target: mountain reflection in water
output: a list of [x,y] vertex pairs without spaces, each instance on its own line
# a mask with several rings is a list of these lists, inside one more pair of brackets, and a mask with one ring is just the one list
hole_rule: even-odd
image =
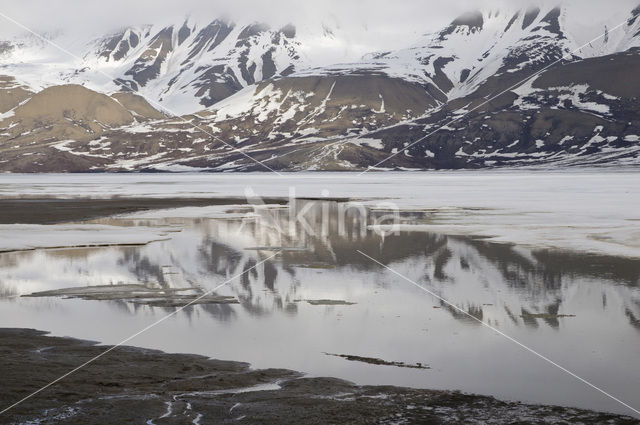
[[[346,208],[344,203],[298,201],[296,208],[265,208],[242,217],[222,218],[102,219],[95,222],[122,225],[176,225],[184,228],[167,240],[143,246],[45,250],[0,254],[0,326],[41,328],[61,334],[113,343],[174,309],[120,300],[90,301],[57,297],[35,298],[19,297],[39,291],[99,285],[139,284],[168,289],[192,288],[194,294],[203,294],[236,275],[243,274],[215,292],[237,298],[240,304],[206,304],[187,307],[163,330],[155,330],[132,343],[172,351],[190,352],[250,362],[257,367],[283,367],[370,383],[457,389],[523,400],[629,412],[585,386],[482,328],[471,316],[491,325],[548,356],[634,405],[640,404],[640,369],[635,365],[640,351],[640,260],[528,249],[471,238],[412,231],[381,235],[367,226],[386,212]],[[429,364],[433,369],[419,373],[391,367],[357,364],[321,355],[326,352],[378,357],[386,360]],[[359,249],[464,310],[467,315],[410,285],[357,252]],[[400,217],[404,224],[429,222],[429,212],[404,212]],[[312,305],[305,300],[346,301],[354,305]],[[288,248],[260,265],[256,265],[282,247]],[[302,210],[304,220],[291,221]]]

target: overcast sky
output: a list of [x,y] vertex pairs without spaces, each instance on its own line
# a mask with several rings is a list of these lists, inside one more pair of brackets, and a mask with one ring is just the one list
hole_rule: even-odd
[[[483,8],[497,9],[523,7],[535,4],[568,3],[576,14],[587,23],[593,19],[617,13],[639,0],[407,0],[196,0],[3,0],[0,4],[0,12],[40,32],[59,29],[86,34],[87,29],[103,32],[112,31],[130,25],[150,23],[172,23],[189,14],[210,17],[226,16],[234,20],[256,20],[278,25],[291,22],[301,25],[315,25],[321,22],[329,22],[339,26],[346,32],[354,35],[354,40],[366,44],[362,49],[374,50],[406,46],[412,38],[421,34],[438,30],[465,11]],[[6,37],[16,26],[4,21],[0,26],[0,36]]]

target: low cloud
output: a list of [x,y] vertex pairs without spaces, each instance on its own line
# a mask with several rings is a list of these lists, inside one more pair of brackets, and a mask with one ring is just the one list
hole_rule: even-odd
[[[236,21],[262,21],[276,26],[292,22],[299,26],[318,26],[325,22],[341,29],[343,33],[349,35],[358,51],[369,51],[406,46],[419,35],[438,30],[462,13],[471,10],[488,8],[496,10],[523,8],[536,4],[570,3],[572,12],[588,25],[595,18],[600,19],[634,4],[640,0],[616,0],[616,7],[599,0],[549,0],[449,0],[445,2],[438,0],[259,0],[179,0],[110,0],[106,1],[86,0],[5,0],[0,7],[0,12],[39,32],[63,31],[85,36],[91,32],[98,34],[112,31],[131,25],[176,23],[188,15],[202,19],[213,19],[221,16]],[[7,37],[21,30],[8,21],[0,24],[0,36]]]

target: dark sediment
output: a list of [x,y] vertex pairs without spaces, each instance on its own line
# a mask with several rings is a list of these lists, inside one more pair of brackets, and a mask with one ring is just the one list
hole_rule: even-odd
[[396,361],[389,361],[377,358],[345,354],[340,354],[328,353],[324,352],[325,355],[343,358],[349,361],[353,361],[377,365],[390,366],[405,368],[424,369],[430,369],[429,365],[423,365],[422,363],[410,364],[402,362]]
[[[117,424],[130,423],[177,424],[190,423],[198,418],[201,424],[245,423],[250,424],[348,424],[397,423],[445,424],[489,423],[502,424],[544,423],[637,424],[638,420],[628,417],[569,408],[531,405],[497,400],[491,397],[471,395],[454,392],[423,390],[384,386],[359,386],[334,378],[302,378],[299,373],[280,369],[252,370],[246,363],[212,360],[201,356],[165,353],[129,347],[119,347],[90,364],[0,415],[0,423],[82,424]],[[74,339],[50,337],[39,331],[22,329],[0,329],[2,344],[0,351],[0,410],[4,409],[97,355],[104,352],[107,347]],[[280,385],[263,388],[255,386],[276,383]]]
[[[0,199],[0,224],[54,224],[73,221],[82,221],[119,214],[124,214],[156,209],[187,207],[199,207],[219,205],[247,204],[247,200],[243,198],[141,198],[77,199],[58,199],[50,198],[30,199]],[[275,204],[286,204],[284,199],[263,199],[264,203]]]
[[[235,297],[207,294],[195,288],[163,288],[134,284],[127,284],[123,285],[101,285],[58,289],[36,292],[21,297],[54,297],[75,298],[87,300],[117,300],[159,307],[181,307],[200,304],[238,304],[239,302]],[[182,292],[194,292],[198,293],[186,294]]]
[[316,306],[320,306],[325,305],[325,306],[340,305],[355,305],[356,303],[343,300],[318,299],[320,300],[306,300],[308,304]]

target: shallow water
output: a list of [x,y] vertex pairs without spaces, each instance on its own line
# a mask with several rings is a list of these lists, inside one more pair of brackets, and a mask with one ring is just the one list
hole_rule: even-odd
[[[94,285],[142,284],[163,288],[192,288],[203,293],[246,271],[215,292],[238,298],[239,304],[217,304],[190,306],[128,343],[133,345],[249,362],[256,368],[289,368],[315,375],[340,377],[362,384],[384,384],[459,390],[536,403],[558,404],[631,414],[628,409],[475,321],[480,319],[636,408],[640,405],[640,288],[640,260],[525,249],[466,237],[407,231],[383,236],[366,227],[377,213],[341,210],[334,202],[298,203],[293,213],[304,210],[305,224],[295,221],[295,235],[290,235],[291,211],[283,208],[269,209],[261,219],[237,209],[232,215],[201,214],[219,218],[103,219],[96,223],[130,226],[178,226],[184,230],[171,234],[170,239],[138,247],[115,247],[41,250],[0,254],[0,327],[30,327],[109,344],[116,343],[175,310],[119,300],[87,300],[52,297],[33,298],[19,297],[39,291]],[[347,354],[432,367],[426,370],[353,362],[323,353]],[[359,250],[385,264],[466,312],[462,313],[363,256]],[[403,221],[412,225],[429,219],[422,213],[404,213]],[[311,303],[307,300],[347,301],[342,303]],[[288,248],[260,265],[263,260],[277,253],[280,246]]]

